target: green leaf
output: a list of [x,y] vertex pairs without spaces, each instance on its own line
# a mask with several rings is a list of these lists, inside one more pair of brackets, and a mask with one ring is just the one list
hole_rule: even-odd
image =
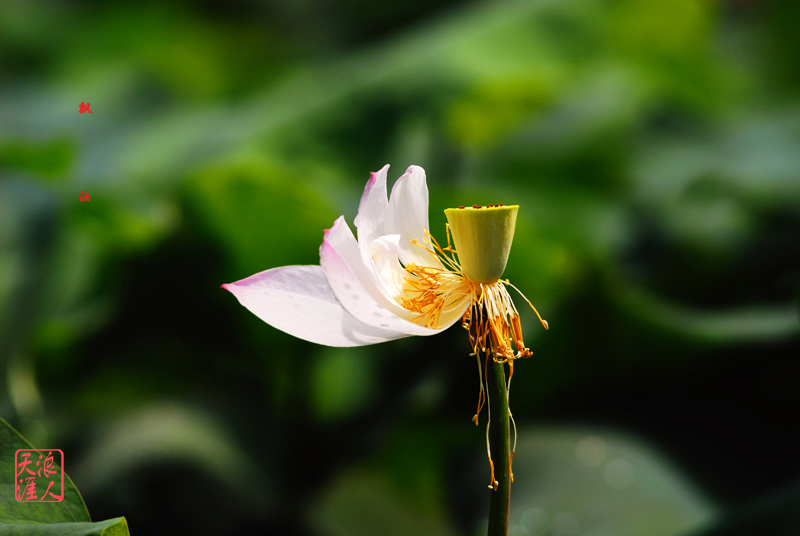
[[64,473],[64,500],[60,502],[17,502],[14,490],[15,453],[19,449],[30,449],[34,447],[4,420],[0,417],[0,536],[14,535],[35,536],[129,536],[127,521],[123,516],[99,522],[91,522],[88,511],[80,494],[68,476]]
[[[60,502],[17,502],[15,495],[14,481],[15,463],[15,454],[18,449],[30,449],[35,448],[4,420],[0,418],[0,524],[26,524],[76,522],[87,522],[91,521],[89,513],[81,496],[69,477],[65,473],[64,484],[64,499]],[[0,534],[5,534],[5,528],[0,528]]]
[[60,523],[44,524],[0,525],[0,536],[11,536],[16,535],[23,536],[129,536],[128,526],[125,517],[120,517],[100,522]]

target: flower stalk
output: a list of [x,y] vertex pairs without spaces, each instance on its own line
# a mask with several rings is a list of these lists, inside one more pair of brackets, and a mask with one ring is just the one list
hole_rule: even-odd
[[508,391],[503,362],[490,360],[487,372],[487,382],[490,420],[489,429],[489,439],[492,455],[489,462],[493,464],[493,470],[495,482],[489,488],[496,488],[490,494],[488,536],[506,536],[508,531],[508,524],[510,500],[510,486],[513,479],[511,468],[510,417],[508,398]]

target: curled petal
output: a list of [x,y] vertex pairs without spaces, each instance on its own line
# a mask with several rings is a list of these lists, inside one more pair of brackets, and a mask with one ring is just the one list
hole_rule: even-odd
[[267,323],[292,335],[314,343],[330,346],[347,347],[374,344],[406,336],[392,331],[368,325],[356,319],[342,307],[335,297],[320,266],[286,266],[261,272],[242,280],[221,286],[236,296],[241,304]]
[[331,289],[342,306],[360,321],[373,326],[398,332],[398,337],[413,335],[431,335],[442,331],[423,327],[410,321],[412,314],[390,298],[385,288],[378,278],[373,266],[363,264],[356,240],[343,218],[339,218],[331,229],[327,230],[320,251],[320,262]]
[[404,175],[399,178],[393,187],[386,212],[385,221],[386,234],[399,234],[401,237],[399,255],[401,261],[405,264],[413,263],[419,266],[435,266],[435,260],[419,245],[411,243],[412,239],[420,244],[424,243],[425,236],[423,229],[428,229],[428,192],[424,170],[417,166],[410,166]]
[[369,255],[368,246],[379,237],[386,234],[384,222],[388,204],[386,183],[389,166],[387,163],[380,171],[372,173],[367,183],[359,205],[358,213],[354,221],[357,231],[359,244],[364,263],[369,262]]

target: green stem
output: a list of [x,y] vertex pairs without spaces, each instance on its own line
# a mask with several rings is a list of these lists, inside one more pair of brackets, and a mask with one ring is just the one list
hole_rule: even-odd
[[490,492],[490,498],[488,536],[506,536],[508,531],[508,524],[510,500],[510,443],[508,403],[504,364],[495,362],[491,358],[488,373],[488,394],[490,398],[490,414],[491,422],[489,431],[491,452],[494,466],[494,475],[498,485],[496,490]]

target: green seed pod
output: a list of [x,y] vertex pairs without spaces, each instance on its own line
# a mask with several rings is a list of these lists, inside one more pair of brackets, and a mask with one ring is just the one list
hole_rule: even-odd
[[471,281],[479,283],[491,283],[499,280],[505,269],[514,234],[518,205],[504,206],[470,207],[444,210],[464,275]]

